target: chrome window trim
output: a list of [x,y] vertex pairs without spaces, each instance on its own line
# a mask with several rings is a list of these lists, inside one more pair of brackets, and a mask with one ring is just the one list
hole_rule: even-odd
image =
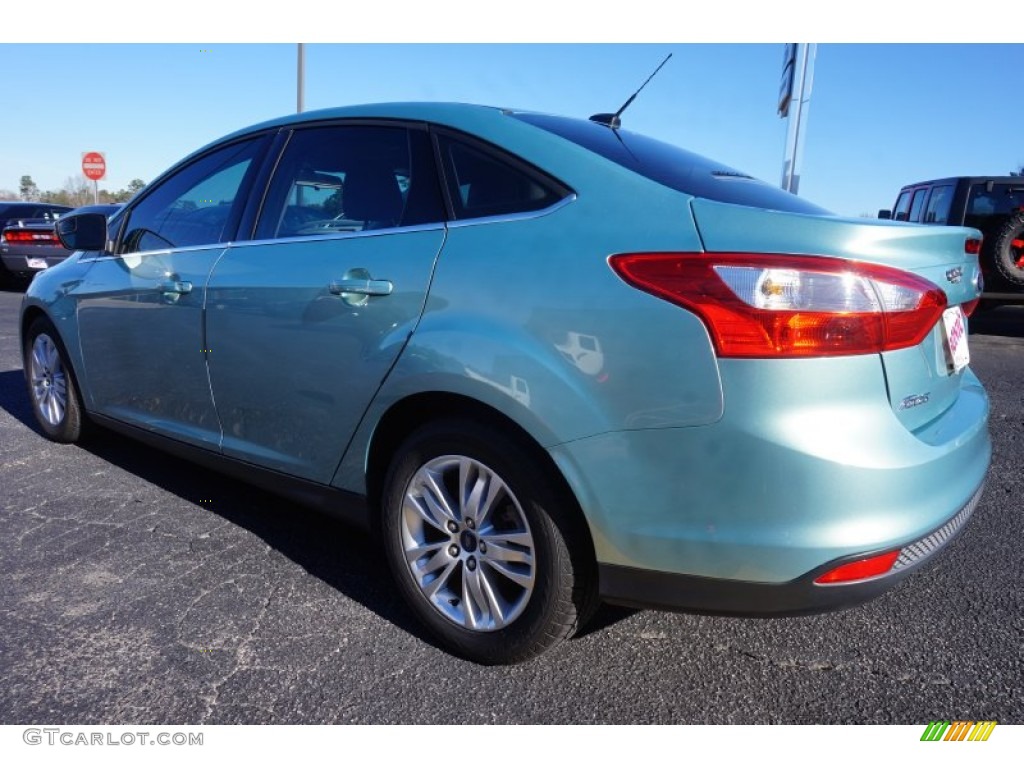
[[450,229],[494,223],[512,222],[544,217],[557,211],[573,202],[578,198],[577,193],[572,192],[549,206],[537,210],[497,215],[475,218],[465,218],[449,221],[447,225]]
[[138,257],[179,253],[217,248],[243,248],[279,244],[331,241],[438,230],[460,228],[487,224],[522,221],[547,216],[574,202],[578,196],[573,192],[548,207],[532,211],[444,222],[435,222],[428,224],[349,232],[339,232],[320,235],[309,235],[251,240],[234,241],[130,253],[101,255],[91,259],[83,259],[90,261],[121,259],[129,256]]
[[124,259],[128,257],[144,257],[168,255],[172,254],[217,249],[224,249],[233,244],[229,242],[220,242],[211,244],[187,246],[179,248],[159,249],[147,251],[131,252],[120,254],[106,254],[98,256],[92,259],[82,259],[90,261],[100,261],[107,260]]
[[267,245],[330,241],[387,235],[411,233],[425,231],[443,230],[445,226],[443,222],[434,222],[429,224],[415,225],[403,227],[394,227],[369,230],[330,233],[321,235],[306,235],[238,241],[228,244],[232,248],[242,248]]

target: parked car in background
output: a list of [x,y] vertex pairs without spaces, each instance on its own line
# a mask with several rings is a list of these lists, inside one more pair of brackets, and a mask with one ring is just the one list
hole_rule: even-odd
[[54,441],[76,441],[89,423],[109,427],[360,523],[376,533],[401,595],[447,649],[480,663],[521,662],[575,633],[601,599],[635,605],[755,614],[801,613],[853,604],[879,594],[931,559],[964,525],[977,505],[990,459],[987,394],[970,369],[966,316],[978,299],[977,230],[846,219],[706,158],[603,122],[456,104],[391,104],[307,112],[247,128],[195,152],[155,181],[109,220],[91,212],[63,217],[56,228],[65,246],[81,252],[36,276],[22,303],[20,330],[28,390],[40,429]]
[[[1,233],[9,227],[17,227],[31,223],[39,223],[49,227],[52,237],[52,225],[60,215],[73,209],[71,207],[49,203],[16,201],[0,201],[0,256],[4,256],[4,241]],[[6,259],[1,259],[0,264],[0,287],[11,283],[15,278],[15,273],[8,268]],[[11,262],[16,266],[21,264],[23,260],[17,259]]]
[[[0,231],[0,262],[9,282],[13,280],[28,281],[36,273],[55,265],[69,256],[71,252],[63,247],[58,239],[54,227],[58,217],[55,213],[51,213],[48,219],[10,223]],[[77,213],[99,213],[107,216],[111,215],[123,206],[117,204],[84,206],[73,211]]]
[[61,215],[73,209],[69,206],[48,203],[15,201],[0,201],[0,229],[13,223],[34,220],[54,221]]
[[1024,176],[964,176],[926,181],[908,185],[901,190],[893,210],[879,210],[879,218],[927,224],[974,227],[983,233],[983,242],[979,252],[984,281],[983,304],[991,306],[1008,303],[1024,303]]

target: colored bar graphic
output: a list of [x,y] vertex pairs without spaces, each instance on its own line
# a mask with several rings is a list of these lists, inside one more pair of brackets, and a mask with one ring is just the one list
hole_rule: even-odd
[[926,728],[920,739],[922,741],[987,741],[998,721],[931,721]]
[[961,741],[965,739],[968,733],[969,728],[973,725],[973,721],[954,721],[944,739],[944,741]]
[[976,741],[987,741],[998,721],[980,721],[975,726],[967,740]]

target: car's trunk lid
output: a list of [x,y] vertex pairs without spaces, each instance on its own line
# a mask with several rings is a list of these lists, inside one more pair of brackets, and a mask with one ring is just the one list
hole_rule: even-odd
[[[869,219],[864,220],[764,210],[695,198],[690,204],[705,248],[708,252],[772,253],[829,256],[895,267],[921,276],[945,291],[950,309],[972,303],[979,295],[977,256],[966,252],[966,241],[980,238],[980,233],[970,228],[924,226]],[[881,353],[892,408],[907,429],[916,430],[939,416],[956,401],[963,372],[962,359],[954,361],[952,349],[968,349],[965,319],[951,310],[916,347]]]

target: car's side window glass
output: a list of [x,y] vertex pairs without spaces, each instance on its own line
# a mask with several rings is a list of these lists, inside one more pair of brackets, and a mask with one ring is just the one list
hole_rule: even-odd
[[912,222],[919,222],[921,213],[928,190],[928,188],[920,188],[914,192],[908,220]]
[[899,196],[893,211],[893,219],[899,221],[907,221],[910,205],[911,191],[902,191]]
[[182,169],[150,191],[141,201],[128,212],[128,222],[118,248],[119,253],[169,249],[220,243],[231,234],[226,229],[244,178],[261,143],[258,138],[228,146],[205,155]]
[[323,235],[439,223],[444,220],[442,200],[426,131],[396,126],[341,125],[299,129],[293,133],[276,169],[256,232],[257,239]]
[[938,185],[933,188],[926,207],[923,222],[937,224],[947,224],[953,199],[954,186],[950,185]]
[[438,137],[449,194],[456,219],[466,219],[531,212],[548,207],[567,195],[568,191],[552,180],[546,179],[523,163],[494,149],[473,145],[443,133]]

